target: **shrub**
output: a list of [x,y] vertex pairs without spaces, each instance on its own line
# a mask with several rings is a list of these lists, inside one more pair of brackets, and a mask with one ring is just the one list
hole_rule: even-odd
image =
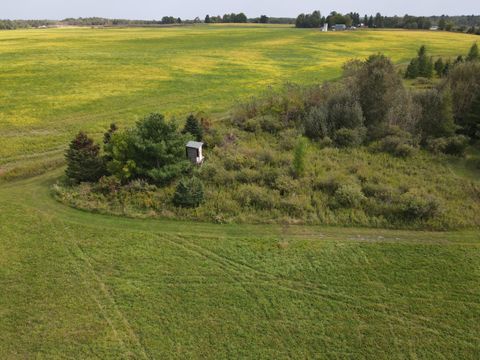
[[328,114],[327,110],[323,107],[312,107],[307,114],[304,119],[304,135],[313,140],[317,140],[329,135],[330,131],[328,123]]
[[395,193],[394,189],[386,185],[369,183],[367,183],[363,185],[362,190],[364,194],[368,197],[372,197],[379,200],[383,202],[389,202],[393,200]]
[[404,138],[399,136],[392,135],[386,137],[377,143],[372,146],[379,151],[385,152],[397,157],[402,157],[404,158],[412,156],[415,152],[416,149],[409,143],[409,139]]
[[365,137],[365,133],[364,128],[351,129],[347,128],[341,128],[335,132],[335,139],[334,141],[336,146],[345,148],[348,147],[355,147],[361,145]]
[[354,184],[346,184],[341,186],[335,191],[334,196],[334,204],[340,207],[355,208],[359,207],[363,202],[366,199],[359,186]]
[[114,194],[120,190],[121,186],[121,181],[115,176],[103,176],[98,182],[95,187],[94,190],[96,192],[101,193],[104,195]]
[[177,186],[175,192],[173,199],[174,205],[180,207],[192,208],[197,207],[204,201],[204,189],[203,184],[200,179],[193,177],[189,179],[185,178],[180,181]]
[[457,156],[464,156],[466,149],[468,146],[468,139],[464,136],[459,135],[455,136],[445,138],[445,137],[434,139],[429,140],[427,143],[427,149],[434,153],[442,153]]
[[240,186],[238,190],[235,195],[236,200],[243,206],[251,206],[260,210],[269,210],[273,208],[278,200],[278,197],[276,193],[268,190],[257,185],[249,184]]
[[418,220],[427,220],[432,218],[438,214],[439,206],[438,202],[435,198],[431,196],[427,196],[417,192],[412,191],[404,194],[400,197],[400,210],[402,215],[404,219],[411,221]]
[[300,137],[294,150],[293,168],[295,176],[300,177],[304,175],[305,169],[305,160],[307,152],[307,148],[308,144],[306,140],[307,139],[301,138]]

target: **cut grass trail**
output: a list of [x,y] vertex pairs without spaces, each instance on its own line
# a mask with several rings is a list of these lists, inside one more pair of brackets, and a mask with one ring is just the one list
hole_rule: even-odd
[[480,235],[476,232],[440,233],[309,227],[243,226],[118,218],[83,212],[62,206],[52,199],[48,189],[58,172],[31,179],[2,185],[0,189],[0,358],[252,358],[451,358],[474,359],[480,355],[480,299]]

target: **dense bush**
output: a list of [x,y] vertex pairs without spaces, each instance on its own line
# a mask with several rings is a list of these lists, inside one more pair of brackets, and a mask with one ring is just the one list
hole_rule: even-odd
[[464,156],[466,149],[468,146],[468,140],[465,136],[457,135],[459,136],[445,137],[434,139],[429,140],[427,145],[428,149],[434,153],[442,153],[457,156]]
[[438,214],[439,209],[439,205],[437,200],[431,196],[427,196],[416,192],[409,192],[402,195],[400,199],[401,209],[401,213],[404,218],[409,221],[416,221],[427,220],[432,218]]
[[341,128],[335,132],[334,137],[334,142],[336,146],[345,148],[348,147],[356,147],[362,144],[365,137],[366,132],[364,128],[350,129],[352,128]]
[[174,194],[173,201],[175,206],[191,208],[197,207],[204,202],[204,187],[202,181],[195,177],[190,178],[185,178],[180,181],[177,186]]
[[333,206],[336,206],[348,208],[355,208],[360,207],[365,199],[365,195],[362,192],[360,186],[353,184],[343,184],[335,191],[333,201]]

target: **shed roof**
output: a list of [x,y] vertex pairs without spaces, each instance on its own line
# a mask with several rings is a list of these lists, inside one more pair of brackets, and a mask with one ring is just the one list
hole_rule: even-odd
[[201,142],[193,141],[189,141],[186,146],[186,147],[190,148],[194,148],[199,149],[203,147],[203,143]]

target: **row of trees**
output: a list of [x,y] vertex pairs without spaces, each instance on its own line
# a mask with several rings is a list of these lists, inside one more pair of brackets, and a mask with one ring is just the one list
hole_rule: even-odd
[[396,16],[383,16],[380,12],[373,15],[364,15],[362,18],[359,13],[353,12],[344,15],[334,11],[327,16],[322,16],[318,10],[310,14],[299,14],[295,23],[298,28],[315,28],[323,26],[327,23],[330,27],[336,24],[343,24],[357,27],[362,25],[371,28],[393,28],[416,29],[429,29],[434,25],[438,25],[440,30],[454,31],[455,30],[478,34],[480,31],[480,16],[456,16],[452,17],[446,16],[437,17],[433,16],[429,17],[422,17],[406,15],[402,17]]
[[214,16],[206,15],[204,22],[207,23],[245,23],[248,21],[247,17],[244,13],[240,13],[236,14],[234,13],[230,13],[232,14],[225,14],[222,16]]
[[435,74],[439,77],[443,77],[447,75],[451,68],[455,65],[465,61],[470,62],[479,61],[480,59],[478,44],[474,43],[470,49],[469,52],[465,58],[461,55],[457,57],[453,63],[450,59],[444,60],[440,57],[434,62],[432,57],[428,57],[426,45],[421,46],[416,57],[411,60],[406,70],[405,77],[409,79],[414,79],[419,77],[428,78],[432,78]]
[[51,26],[56,24],[56,22],[47,20],[0,20],[0,30],[11,30],[25,28],[35,28],[45,26]]

